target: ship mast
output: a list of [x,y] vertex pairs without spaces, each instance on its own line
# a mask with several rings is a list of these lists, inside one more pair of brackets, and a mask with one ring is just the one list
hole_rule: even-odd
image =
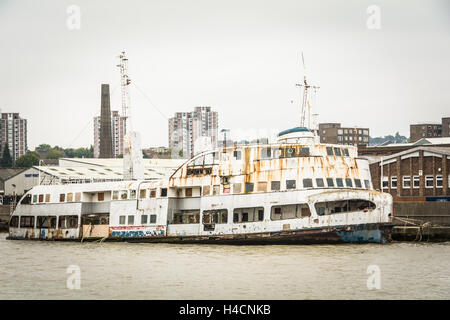
[[[127,122],[128,118],[128,111],[130,107],[130,96],[128,91],[128,87],[131,82],[131,81],[128,75],[128,59],[126,55],[124,50],[119,56],[120,62],[117,66],[120,70],[121,84],[121,88],[122,110],[122,116],[125,117],[125,123]],[[125,127],[127,128],[127,124]]]
[[[316,90],[320,88],[321,87],[316,86],[312,86],[307,83],[306,72],[305,64],[304,60],[303,51],[302,54],[302,59],[304,75],[303,83],[301,84],[296,84],[297,87],[303,87],[303,96],[301,110],[301,114],[300,125],[301,127],[305,127],[311,129],[311,106],[310,102],[308,98],[308,89],[312,88],[312,89]],[[306,122],[307,119],[307,124]]]

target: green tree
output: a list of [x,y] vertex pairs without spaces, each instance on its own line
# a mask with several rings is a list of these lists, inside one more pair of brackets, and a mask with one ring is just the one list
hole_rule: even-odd
[[48,152],[53,148],[48,144],[40,144],[39,146],[35,148],[35,151],[40,152]]
[[12,167],[13,163],[13,161],[10,152],[9,148],[8,143],[6,143],[4,148],[2,157],[0,163],[2,168],[3,167]]
[[57,149],[54,148],[47,152],[46,160],[47,159],[58,159],[64,156],[63,152]]
[[18,158],[15,162],[15,167],[26,168],[31,167],[35,165],[39,165],[39,162],[40,158],[38,153],[37,152],[29,151],[26,154]]

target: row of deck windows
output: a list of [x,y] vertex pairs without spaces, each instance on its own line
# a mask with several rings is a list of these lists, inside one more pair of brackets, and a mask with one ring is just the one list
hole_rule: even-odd
[[[364,188],[361,179],[339,178],[321,178],[311,179],[307,178],[302,180],[303,188],[323,188],[336,187],[363,188],[370,189],[370,180],[364,180]],[[270,184],[266,181],[261,181],[257,183],[255,189],[255,183],[249,182],[224,185],[223,193],[227,194],[231,192],[231,186],[233,194],[256,192],[268,192],[268,187],[270,186],[270,191],[280,191],[282,186],[280,181],[270,181]],[[294,179],[290,180],[289,179],[285,181],[284,189],[288,190],[297,189],[297,180]],[[202,195],[211,195],[211,186],[203,186],[202,191]],[[192,197],[192,188],[185,188],[185,197]],[[213,187],[213,195],[218,195],[220,186],[215,184]]]
[[[133,190],[127,190],[113,191],[112,195],[112,199],[115,200],[123,200],[136,199],[137,194],[137,190],[131,189]],[[139,199],[150,198],[156,198],[157,193],[157,189],[140,189],[139,192]],[[159,197],[167,197],[167,188],[161,188],[159,193]]]
[[[113,200],[121,200],[136,199],[137,190],[127,190],[113,191]],[[81,202],[82,198],[82,194],[80,193],[63,193],[59,194],[59,202]],[[50,194],[34,194],[32,197],[32,204],[41,203],[50,203],[51,199]],[[139,197],[140,199],[145,198],[156,198],[156,189],[142,189],[138,191],[140,195]],[[105,201],[105,192],[97,192],[97,201]],[[167,188],[161,188],[159,193],[160,197],[167,197]],[[28,204],[25,200],[22,204]]]
[[78,216],[74,215],[69,215],[65,216],[59,216],[59,220],[57,216],[37,216],[36,223],[35,227],[35,216],[20,216],[20,224],[19,222],[19,216],[15,216],[11,217],[10,226],[16,228],[20,226],[20,228],[40,228],[38,229],[47,228],[55,228],[58,224],[58,228],[62,229],[71,228],[78,228]]
[[[442,175],[435,175],[437,176],[429,175],[425,175],[425,188],[443,188],[443,179]],[[402,176],[402,188],[411,188],[411,187],[416,189],[420,188],[420,176],[415,176],[408,176]],[[398,182],[397,180],[397,176],[391,176],[390,181],[390,189],[397,189]],[[389,177],[384,176],[382,180],[382,189],[389,189]],[[449,176],[449,188],[450,186],[450,174]]]
[[[352,199],[350,200],[344,200],[325,202],[320,202],[315,204],[316,211],[319,216],[340,213],[362,211],[366,212],[377,208],[373,202],[361,199]],[[308,204],[303,204],[296,204],[272,206],[270,217],[271,221],[309,217],[312,215]],[[264,220],[264,207],[251,207],[249,208],[237,208],[233,209],[233,223],[259,222]],[[169,224],[196,224],[200,223],[200,210],[180,210],[173,213],[173,217],[169,220]],[[202,222],[204,225],[209,224],[224,224],[228,223],[228,209],[218,209],[216,210],[207,210],[203,211],[203,218]]]
[[[134,215],[130,215],[126,216],[125,215],[121,215],[120,217],[119,215],[119,225],[134,225],[135,223],[135,217]],[[141,224],[148,224],[148,223],[152,224],[156,223],[156,218],[157,218],[156,214],[152,214],[152,215],[141,215]],[[150,216],[150,220],[148,219],[149,217]]]
[[[81,202],[81,193],[69,193],[65,194],[60,194],[59,197],[59,202]],[[49,194],[34,194],[32,197],[32,203],[47,203],[51,202],[51,195]]]

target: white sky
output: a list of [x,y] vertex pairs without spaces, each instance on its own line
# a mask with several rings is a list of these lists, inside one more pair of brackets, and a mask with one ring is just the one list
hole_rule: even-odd
[[[107,82],[112,86],[112,110],[120,110],[119,74],[116,56],[123,50],[128,51],[130,78],[152,101],[164,115],[160,114],[135,87],[131,86],[132,116],[133,129],[140,131],[143,147],[167,145],[168,118],[178,111],[192,111],[195,106],[212,106],[219,114],[219,126],[239,132],[249,129],[258,130],[283,129],[298,125],[300,114],[298,102],[300,94],[294,83],[301,81],[300,52],[304,52],[310,83],[320,85],[315,108],[321,122],[341,122],[343,126],[369,127],[373,136],[400,133],[409,137],[409,124],[425,121],[440,122],[441,117],[450,115],[450,1],[376,1],[222,0],[81,1],[45,0],[36,1],[0,0],[0,109],[4,112],[18,112],[28,120],[29,150],[42,143],[67,147],[88,146],[93,143],[92,117],[100,113],[100,85]],[[66,11],[69,5],[77,5],[81,10],[81,30],[68,30],[66,22],[69,15]],[[369,15],[366,11],[370,4],[381,8],[381,30],[369,30],[366,24]]]

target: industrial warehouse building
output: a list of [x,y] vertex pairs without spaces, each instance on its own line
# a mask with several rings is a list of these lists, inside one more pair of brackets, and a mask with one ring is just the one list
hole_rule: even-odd
[[[62,158],[59,162],[59,166],[36,166],[20,171],[6,179],[4,182],[4,194],[7,196],[22,195],[33,187],[39,185],[78,183],[90,183],[95,182],[118,181],[123,180],[123,159],[95,159]],[[155,180],[169,177],[180,165],[186,161],[185,159],[143,159],[144,169],[144,175],[146,180]]]
[[450,159],[450,147],[435,147],[419,146],[417,147],[383,157],[378,157],[370,162],[370,168],[373,186],[377,189],[390,193],[394,198],[403,197],[423,197],[422,200],[425,201],[425,197],[440,197],[436,200],[446,201],[450,201],[450,179],[449,175]]

